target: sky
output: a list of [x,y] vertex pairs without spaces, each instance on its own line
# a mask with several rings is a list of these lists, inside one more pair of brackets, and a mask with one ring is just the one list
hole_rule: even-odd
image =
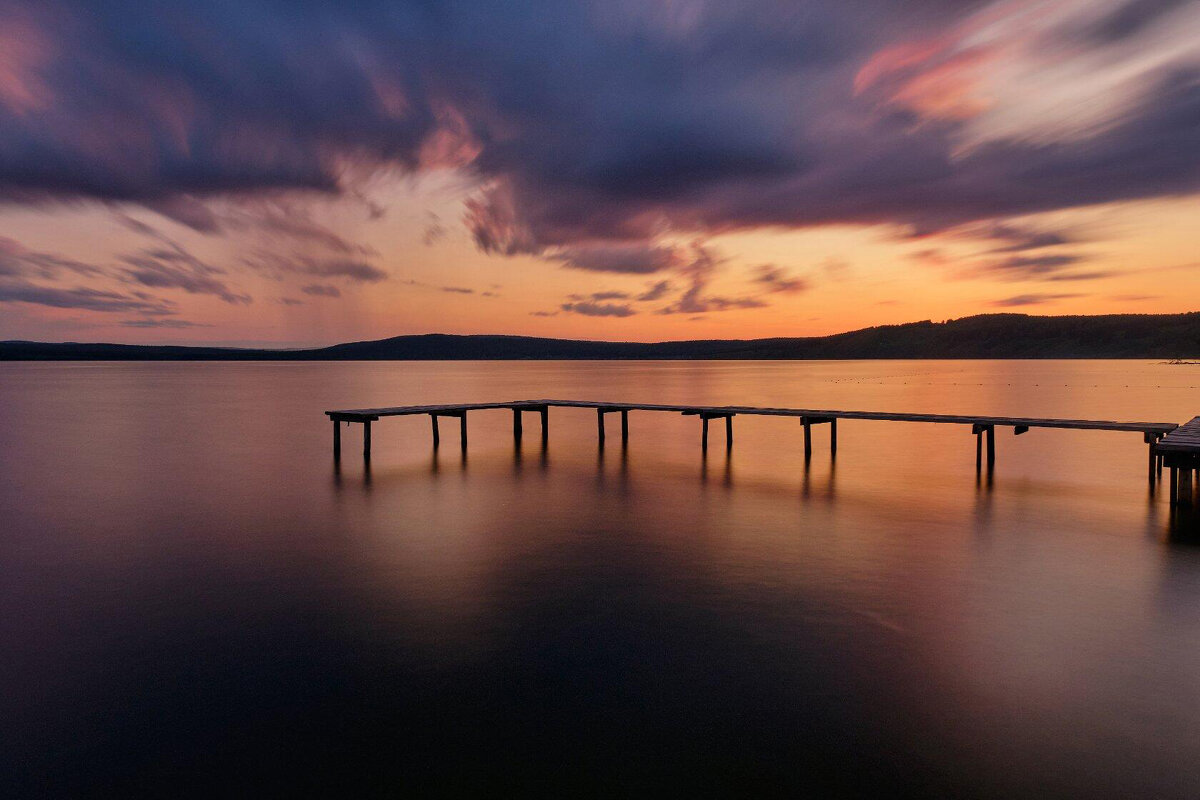
[[1196,0],[383,0],[209,0],[203,4],[150,0],[0,1],[0,339],[302,346],[429,332],[507,334],[638,341],[821,335],[873,325],[1001,312],[1048,314],[1169,313],[1200,310],[1200,3]]

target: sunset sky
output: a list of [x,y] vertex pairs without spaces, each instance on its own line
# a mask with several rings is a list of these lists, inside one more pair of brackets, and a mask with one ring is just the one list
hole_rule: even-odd
[[1197,0],[763,0],[585,0],[467,1],[212,0],[207,3],[0,1],[0,339],[307,345],[425,332],[488,333],[626,340],[820,335],[871,325],[1003,311],[1044,314],[1181,312],[1200,309],[1200,12]]

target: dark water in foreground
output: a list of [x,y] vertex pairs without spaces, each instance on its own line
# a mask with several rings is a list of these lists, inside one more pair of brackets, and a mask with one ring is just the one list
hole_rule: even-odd
[[445,420],[441,451],[432,455],[426,417],[377,423],[371,471],[362,468],[357,427],[346,431],[341,473],[332,466],[326,408],[543,397],[1182,421],[1200,412],[1200,368],[1134,362],[818,362],[812,363],[0,364],[0,759],[6,796],[308,793],[397,794],[405,790],[625,794],[653,787],[716,793],[766,791],[984,796],[1200,796],[1200,553],[1193,523],[1169,520],[1164,490],[1150,497],[1139,434],[1055,431],[1000,432],[994,484],[976,485],[973,438],[961,427],[843,421],[835,466],[822,427],[807,471],[796,420],[738,418],[731,458],[720,437],[702,460],[695,418],[633,413],[628,453],[613,436],[599,453],[591,411],[554,410],[545,454],[530,415],[522,451],[514,452],[508,411],[473,414],[469,460],[460,456],[454,421]]

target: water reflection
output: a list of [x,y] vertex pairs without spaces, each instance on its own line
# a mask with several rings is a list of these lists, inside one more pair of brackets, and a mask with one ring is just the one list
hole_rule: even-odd
[[[543,396],[1113,418],[1190,419],[1194,391],[1138,388],[1173,385],[1150,366],[1124,363],[818,363],[806,364],[504,364],[90,365],[0,365],[4,581],[0,585],[0,731],[7,744],[0,765],[15,794],[481,793],[782,792],[864,796],[879,791],[945,796],[1196,796],[1200,691],[1200,549],[1196,515],[1149,494],[1140,436],[1038,430],[1001,449],[993,478],[973,482],[970,443],[957,428],[842,422],[836,461],[816,425],[813,459],[803,460],[803,430],[795,420],[737,418],[737,447],[701,449],[695,419],[659,414],[636,426],[628,447],[598,446],[595,412],[555,410],[555,438],[515,440],[509,413],[472,414],[469,459],[432,446],[425,418],[379,421],[370,462],[330,462],[326,408]],[[251,429],[238,422],[265,406],[277,411]]]

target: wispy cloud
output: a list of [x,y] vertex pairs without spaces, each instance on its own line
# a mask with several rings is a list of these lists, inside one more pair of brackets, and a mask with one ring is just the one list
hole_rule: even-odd
[[173,318],[163,318],[159,319],[140,319],[122,320],[119,324],[126,327],[143,328],[160,328],[179,329],[213,327],[211,324],[195,322]]
[[20,282],[0,284],[0,303],[18,302],[58,308],[105,312],[135,312],[151,316],[172,315],[177,313],[176,303],[142,294],[133,295],[82,287],[68,289],[38,286]]
[[598,303],[591,301],[579,301],[561,304],[560,309],[565,312],[595,317],[615,317],[622,318],[632,316],[639,313],[628,304],[604,303]]
[[307,295],[316,297],[335,298],[341,297],[341,291],[335,286],[323,284],[311,284],[300,287],[300,291]]
[[807,290],[811,287],[808,281],[799,277],[791,276],[784,270],[774,265],[760,265],[755,272],[754,282],[768,292],[773,293],[799,293]]
[[118,271],[122,279],[153,288],[177,288],[189,293],[214,295],[226,303],[246,305],[253,301],[249,295],[233,291],[224,281],[214,277],[225,271],[202,262],[177,244],[167,243],[164,247],[146,250],[121,257],[127,267]]
[[353,282],[372,283],[380,282],[390,277],[387,272],[363,260],[343,258],[318,258],[302,255],[287,256],[270,253],[259,253],[244,259],[244,263],[252,269],[273,280],[282,280],[289,275],[298,275],[329,278],[342,278]]
[[1078,298],[1085,295],[1071,293],[1053,294],[1034,294],[1022,294],[994,301],[990,304],[1000,307],[1015,307],[1050,303],[1062,300]]

